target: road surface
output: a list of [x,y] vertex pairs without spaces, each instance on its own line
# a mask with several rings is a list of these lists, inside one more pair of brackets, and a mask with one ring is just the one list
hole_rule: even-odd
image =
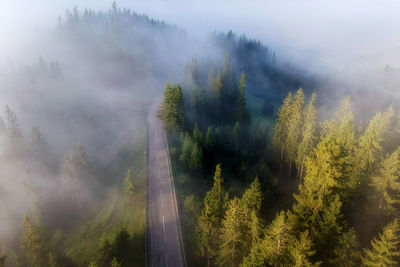
[[165,137],[161,122],[156,115],[157,105],[153,105],[149,112],[148,121],[147,144],[147,184],[146,207],[147,214],[146,222],[147,226],[146,235],[146,258],[148,267],[168,266],[171,267],[184,267],[183,253],[180,235],[179,221],[179,217],[176,205],[176,200],[171,178],[169,161]]

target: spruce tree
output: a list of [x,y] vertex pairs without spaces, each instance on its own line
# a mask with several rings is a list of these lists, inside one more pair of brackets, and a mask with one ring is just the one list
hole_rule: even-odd
[[291,237],[286,220],[286,214],[282,211],[271,223],[266,230],[265,236],[260,241],[260,242],[252,246],[251,250],[248,256],[244,258],[243,262],[241,266],[245,267],[272,266],[283,265],[285,259],[287,255],[287,251],[288,243]]
[[187,133],[186,132],[184,140],[181,147],[181,153],[178,159],[186,164],[189,164],[191,156],[193,144],[190,135]]
[[197,143],[195,143],[192,147],[192,149],[190,157],[189,168],[193,170],[198,170],[201,168],[202,164],[202,153]]
[[49,266],[49,255],[50,251],[49,242],[49,237],[47,232],[43,226],[37,226],[32,223],[27,216],[24,216],[23,223],[23,232],[21,240],[21,246],[30,266],[36,267]]
[[201,143],[202,145],[203,139],[203,135],[201,131],[200,131],[197,123],[196,123],[194,128],[193,131],[193,138],[196,143],[200,145]]
[[246,84],[245,75],[246,74],[242,73],[240,82],[239,87],[239,96],[237,102],[237,108],[238,122],[244,125],[248,124],[250,119],[249,112],[248,112],[246,104],[245,89]]
[[361,254],[359,250],[359,245],[356,234],[354,230],[355,229],[351,229],[347,232],[343,233],[341,237],[337,246],[334,251],[336,257],[331,261],[332,265],[339,266],[350,266],[348,267],[356,266],[360,266]]
[[288,119],[287,136],[285,143],[286,148],[289,161],[289,177],[291,174],[292,162],[297,159],[297,153],[301,138],[301,130],[303,121],[302,120],[302,111],[304,103],[304,94],[301,88],[295,94],[294,99],[290,108],[290,115]]
[[379,112],[375,116],[370,122],[363,135],[360,137],[359,148],[357,151],[357,160],[359,171],[362,173],[367,173],[370,168],[375,168],[378,161],[380,161],[383,155],[383,144],[386,136],[391,128],[393,122],[394,116],[394,110],[391,105],[384,113]]
[[362,258],[362,262],[364,266],[398,266],[400,253],[399,250],[399,241],[400,243],[399,234],[399,225],[397,219],[384,227],[383,232],[379,234],[379,237],[375,237],[371,242],[372,248],[364,250],[364,254]]
[[290,108],[291,110],[292,100],[292,94],[290,91],[287,96],[284,100],[282,105],[279,110],[277,119],[275,124],[273,140],[273,143],[276,149],[280,151],[280,163],[279,174],[281,174],[281,170],[284,153],[285,149],[285,145],[287,137],[288,127],[288,121],[291,113]]
[[198,220],[198,225],[196,230],[198,245],[201,255],[206,257],[208,266],[210,266],[218,251],[219,238],[220,234],[219,230],[221,225],[222,218],[225,211],[227,194],[222,186],[223,179],[221,176],[221,166],[218,164],[215,171],[214,178],[214,184],[210,191],[207,192],[203,204],[204,205]]
[[288,244],[288,250],[290,266],[300,267],[304,267],[319,266],[320,262],[313,264],[310,259],[316,252],[312,249],[312,241],[307,230],[304,232],[300,233],[300,239],[295,238],[291,238]]
[[305,108],[303,112],[303,121],[301,142],[300,142],[297,155],[296,164],[299,169],[298,176],[300,184],[303,174],[305,161],[307,157],[311,156],[317,140],[316,132],[317,130],[317,114],[315,104],[316,106],[316,95],[317,94],[313,93],[310,100]]
[[164,98],[159,109],[157,114],[163,122],[164,127],[170,132],[175,133],[183,129],[185,122],[184,100],[183,95],[183,91],[178,83],[174,88],[167,82],[164,94]]
[[398,214],[400,203],[400,146],[396,151],[386,157],[381,164],[377,175],[372,178],[372,185],[375,190],[376,194],[372,194],[377,203],[379,203],[379,208],[381,208],[387,216],[393,216]]
[[234,267],[239,266],[240,261],[241,262],[244,255],[244,244],[246,229],[243,220],[243,211],[239,205],[237,200],[235,197],[230,203],[228,207],[224,218],[222,222],[221,235],[221,243],[218,255],[218,260],[217,262],[219,266],[230,266]]
[[250,212],[254,210],[254,211],[258,212],[260,210],[262,201],[262,197],[261,186],[259,182],[258,177],[256,177],[252,183],[251,183],[249,188],[245,191],[240,201],[243,206],[247,207],[250,211]]

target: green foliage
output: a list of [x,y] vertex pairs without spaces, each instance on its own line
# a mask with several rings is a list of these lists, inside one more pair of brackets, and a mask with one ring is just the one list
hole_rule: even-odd
[[287,132],[289,120],[289,118],[291,114],[291,107],[293,99],[292,98],[292,94],[290,91],[287,96],[284,100],[282,105],[279,110],[277,119],[275,125],[273,140],[274,147],[278,150],[282,150],[282,153],[286,142],[287,136]]
[[51,250],[49,246],[49,242],[50,238],[48,233],[44,227],[35,225],[31,222],[27,216],[24,216],[23,223],[23,233],[21,239],[21,246],[24,252],[24,254],[30,266],[36,267],[49,266],[49,254]]
[[192,147],[192,149],[190,157],[189,168],[193,170],[198,170],[201,168],[202,164],[202,153],[197,143],[195,143]]
[[359,250],[359,245],[356,234],[354,230],[355,229],[351,229],[347,232],[343,233],[339,240],[339,245],[334,249],[335,257],[331,263],[336,266],[359,266],[361,257],[361,254]]
[[[317,114],[315,104],[316,106],[316,95],[317,94],[313,93],[308,103],[303,112],[303,121],[301,141],[299,145],[297,157],[296,161],[296,165],[303,170],[303,168],[306,158],[311,156],[317,140],[316,132],[317,130]],[[302,176],[302,173],[299,174]]]
[[123,194],[124,202],[127,204],[129,204],[133,198],[134,192],[133,175],[131,169],[128,169],[126,176],[123,183]]
[[225,203],[226,195],[225,191],[222,186],[223,179],[221,176],[221,166],[218,164],[215,171],[214,178],[214,184],[210,191],[207,192],[204,201],[203,207],[200,215],[198,221],[197,230],[196,228],[197,235],[198,247],[200,251],[202,256],[206,256],[208,264],[210,263],[212,258],[217,255],[219,241],[219,237],[220,233],[219,231],[221,223],[225,209],[226,204]]
[[203,135],[201,131],[200,131],[197,123],[196,123],[194,128],[193,131],[193,137],[194,141],[198,144],[202,144],[203,140]]
[[386,157],[381,164],[381,166],[378,171],[378,175],[377,175],[372,178],[372,185],[376,193],[373,198],[379,203],[379,206],[384,212],[387,216],[393,216],[398,214],[400,202],[400,180],[399,182],[400,174],[400,146],[396,151]]
[[384,113],[379,112],[370,122],[364,133],[364,135],[360,137],[359,148],[357,152],[358,166],[357,166],[361,172],[367,172],[372,166],[372,168],[376,167],[376,163],[382,158],[383,154],[383,147],[384,139],[387,135],[393,122],[394,114],[394,110],[391,105]]
[[213,138],[212,131],[211,127],[208,127],[205,137],[204,142],[204,146],[207,150],[208,149],[212,148],[214,142]]
[[400,243],[399,234],[399,228],[398,221],[394,219],[394,221],[385,226],[382,233],[379,234],[379,238],[374,238],[371,242],[372,248],[364,250],[364,254],[362,258],[362,262],[364,266],[398,266],[400,253],[399,250],[399,241]]
[[286,214],[282,211],[267,228],[265,234],[264,238],[258,243],[252,246],[251,250],[249,254],[244,260],[242,266],[247,267],[253,267],[270,265],[271,266],[276,266],[279,264],[283,264],[289,239],[290,238],[288,226],[286,222]]
[[290,115],[288,119],[287,135],[287,139],[285,141],[285,145],[290,162],[297,159],[297,152],[300,141],[302,124],[303,123],[302,118],[302,112],[304,101],[304,94],[302,89],[300,88],[296,93],[294,97],[293,101],[290,107]]
[[248,110],[247,110],[245,93],[245,89],[246,83],[245,75],[246,74],[242,73],[239,86],[239,96],[237,102],[237,108],[238,118],[238,122],[244,125],[248,124],[250,120],[250,116]]
[[165,128],[170,132],[175,133],[183,129],[185,122],[184,100],[183,96],[183,92],[179,84],[173,87],[167,83],[166,88],[164,94],[164,98],[162,103],[158,111],[158,115],[163,122]]
[[247,239],[246,232],[247,234],[247,226],[243,220],[244,216],[244,210],[240,207],[236,198],[234,198],[230,203],[227,209],[224,219],[222,220],[221,235],[221,243],[218,255],[218,259],[217,262],[219,266],[238,266],[245,254],[246,250],[246,244],[245,240]]
[[256,177],[252,183],[251,183],[249,188],[245,191],[240,201],[241,205],[245,206],[250,212],[254,211],[258,212],[260,210],[262,202],[262,195],[261,186],[259,182],[258,177]]
[[179,160],[187,164],[189,163],[191,157],[191,153],[193,145],[193,143],[189,133],[186,133],[181,148],[181,153],[179,157]]
[[133,258],[132,252],[133,248],[132,241],[132,237],[125,229],[121,229],[111,241],[107,240],[104,241],[100,249],[101,254],[99,262],[101,266],[109,266],[111,263],[111,266],[131,266]]

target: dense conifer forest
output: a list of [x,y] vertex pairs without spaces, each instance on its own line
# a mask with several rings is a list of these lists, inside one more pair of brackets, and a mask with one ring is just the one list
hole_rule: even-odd
[[179,212],[186,266],[398,266],[400,262],[400,107],[397,95],[387,91],[361,91],[345,83],[312,73],[280,56],[273,46],[241,33],[212,31],[204,38],[195,37],[185,29],[135,12],[114,2],[108,10],[80,9],[74,6],[56,19],[50,30],[36,32],[31,58],[11,59],[0,67],[0,242],[0,266],[68,267],[79,266],[101,267],[144,266],[148,263],[146,213],[148,166],[148,117],[154,104],[166,134]]

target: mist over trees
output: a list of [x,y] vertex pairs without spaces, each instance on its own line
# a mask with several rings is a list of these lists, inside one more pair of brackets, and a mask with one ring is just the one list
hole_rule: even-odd
[[140,266],[144,264],[146,147],[146,118],[150,106],[160,102],[157,114],[166,130],[183,229],[183,235],[189,266],[395,266],[399,265],[400,153],[400,121],[396,99],[382,93],[376,96],[376,102],[365,111],[364,103],[370,101],[357,91],[335,89],[329,78],[313,76],[289,63],[283,62],[273,48],[243,34],[214,32],[204,39],[196,39],[183,29],[118,6],[115,2],[108,10],[102,11],[73,7],[58,18],[50,30],[36,33],[31,58],[12,60],[0,69],[0,266]]

